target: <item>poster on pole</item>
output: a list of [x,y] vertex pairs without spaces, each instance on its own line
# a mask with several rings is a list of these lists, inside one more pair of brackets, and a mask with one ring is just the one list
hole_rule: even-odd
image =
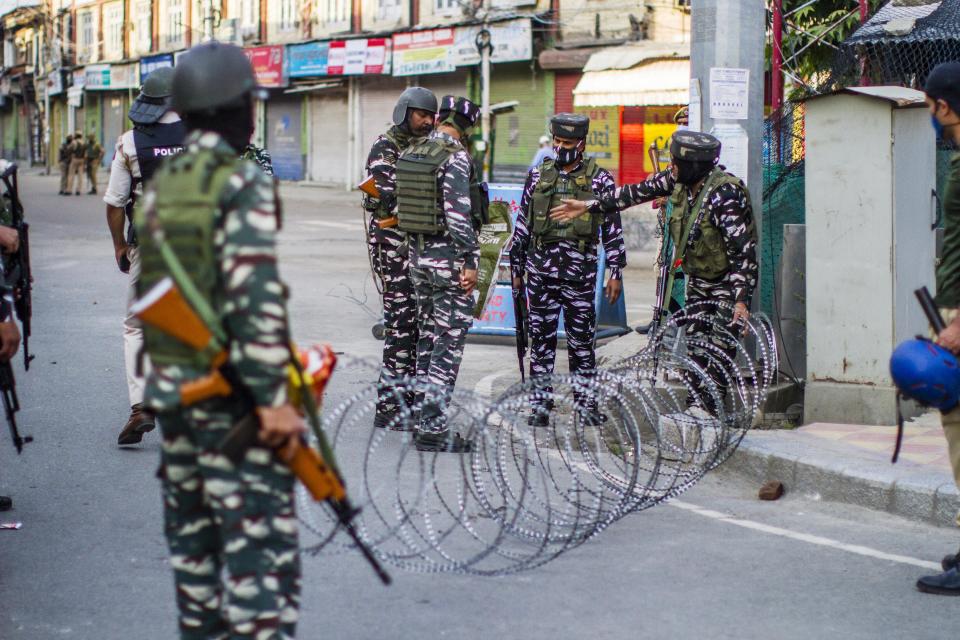
[[715,67],[710,69],[710,118],[717,120],[746,120],[748,116],[749,102],[749,69],[735,68],[723,68]]
[[720,164],[724,166],[727,172],[739,177],[745,182],[748,180],[749,138],[746,130],[738,124],[718,124],[709,132],[721,142],[721,149]]

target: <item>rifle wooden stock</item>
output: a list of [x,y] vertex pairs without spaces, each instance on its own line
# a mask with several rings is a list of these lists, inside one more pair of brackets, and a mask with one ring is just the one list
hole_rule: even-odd
[[233,388],[220,369],[226,363],[228,355],[224,349],[214,358],[212,372],[198,379],[183,383],[180,389],[180,398],[183,406],[190,406],[214,397],[229,397],[233,392]]
[[316,501],[321,502],[329,500],[344,501],[346,497],[346,492],[342,482],[332,471],[316,450],[308,446],[303,439],[293,458],[286,464],[309,492]]
[[396,227],[398,225],[399,221],[397,216],[393,216],[375,221],[376,227],[383,229]]
[[368,176],[364,181],[357,185],[357,189],[376,199],[380,199],[380,193],[373,176]]
[[131,312],[142,321],[198,351],[203,351],[213,346],[214,335],[184,298],[172,279],[164,278],[131,306]]

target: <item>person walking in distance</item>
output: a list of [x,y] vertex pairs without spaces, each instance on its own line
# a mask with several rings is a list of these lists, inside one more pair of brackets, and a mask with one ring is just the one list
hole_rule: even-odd
[[87,140],[85,150],[86,174],[91,187],[87,194],[95,195],[97,192],[97,176],[100,164],[104,155],[104,150],[93,134],[89,134]]
[[58,161],[60,172],[60,184],[59,195],[70,195],[68,189],[68,183],[70,170],[71,152],[71,146],[73,139],[73,134],[69,134],[59,148],[58,153]]
[[82,132],[77,131],[70,146],[70,159],[69,178],[67,188],[67,193],[73,191],[75,195],[81,195],[81,191],[83,186],[83,177],[85,173],[85,166],[86,146]]
[[129,304],[134,299],[141,266],[137,235],[132,223],[133,208],[142,193],[144,183],[150,179],[165,159],[182,152],[186,130],[179,116],[170,106],[173,68],[162,68],[154,71],[146,78],[140,93],[127,114],[134,127],[123,133],[117,141],[105,197],[107,223],[112,237],[114,252],[119,270],[128,275],[128,308],[124,320],[124,347],[127,388],[131,408],[129,417],[120,431],[117,442],[120,447],[139,443],[145,434],[155,428],[155,420],[144,408],[144,369],[150,366],[146,358],[140,358],[143,347],[143,332],[140,322],[129,310]]

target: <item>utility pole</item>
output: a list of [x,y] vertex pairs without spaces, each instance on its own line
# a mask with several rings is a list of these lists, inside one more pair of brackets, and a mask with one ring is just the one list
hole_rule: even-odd
[[483,181],[490,182],[491,146],[490,83],[492,46],[488,20],[485,17],[482,29],[476,37],[476,45],[479,51],[481,60],[480,65],[481,69],[481,132],[483,159]]
[[214,0],[205,0],[203,3],[204,10],[203,19],[203,31],[202,42],[208,42],[214,39],[215,24],[219,21],[219,11],[214,9]]

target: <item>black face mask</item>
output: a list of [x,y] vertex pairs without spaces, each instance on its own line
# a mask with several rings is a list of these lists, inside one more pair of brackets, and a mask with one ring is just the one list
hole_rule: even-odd
[[556,155],[556,163],[561,167],[565,167],[578,162],[582,153],[580,146],[580,144],[573,148],[566,148],[558,145],[553,148]]
[[675,161],[678,171],[677,182],[684,185],[689,186],[693,185],[706,176],[712,169],[714,165],[712,162],[701,162]]

